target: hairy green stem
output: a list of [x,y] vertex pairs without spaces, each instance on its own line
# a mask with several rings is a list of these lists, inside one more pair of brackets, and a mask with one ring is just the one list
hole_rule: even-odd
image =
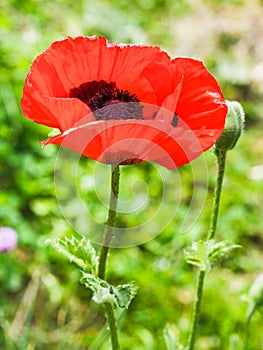
[[213,239],[216,231],[216,229],[218,217],[219,206],[221,193],[224,174],[225,170],[226,152],[227,151],[221,151],[216,149],[215,153],[216,153],[218,163],[218,167],[217,184],[215,189],[213,205],[211,218],[210,225],[208,233],[207,240],[209,240]]
[[112,350],[120,350],[120,348],[118,336],[118,331],[117,322],[114,310],[113,305],[109,303],[104,303],[105,310],[106,312],[110,330],[111,341],[112,345]]
[[114,227],[116,216],[116,211],[118,199],[119,187],[119,181],[120,173],[119,166],[112,166],[111,189],[110,201],[108,214],[108,218],[104,233],[102,245],[101,245],[99,261],[98,276],[99,278],[104,279],[105,277],[105,273],[108,254],[110,245],[112,238],[112,228]]
[[[103,237],[103,240],[100,251],[98,273],[98,277],[105,280],[105,274],[106,270],[107,260],[110,245],[112,238],[112,228],[114,227],[116,216],[116,212],[118,199],[119,187],[119,183],[120,171],[119,166],[112,166],[111,189],[109,208],[108,214],[108,218]],[[109,303],[104,303],[105,310],[110,330],[111,340],[112,346],[112,350],[119,350],[120,348],[118,336],[118,332],[117,323],[116,319],[113,305]]]
[[194,349],[195,339],[197,331],[198,322],[201,309],[201,305],[203,289],[205,273],[205,271],[200,270],[199,273],[197,288],[196,293],[195,303],[194,307],[192,324],[191,329],[188,346],[188,350],[190,350]]
[[[214,238],[216,230],[218,218],[219,207],[223,180],[225,168],[226,152],[216,149],[215,153],[217,157],[218,164],[218,168],[217,183],[215,188],[214,197],[211,216],[210,223],[209,232],[208,230],[207,240],[210,240]],[[187,350],[193,350],[194,348],[197,330],[200,315],[202,298],[204,282],[206,271],[200,270],[198,280],[196,292],[195,302],[193,314],[192,323],[189,337]]]

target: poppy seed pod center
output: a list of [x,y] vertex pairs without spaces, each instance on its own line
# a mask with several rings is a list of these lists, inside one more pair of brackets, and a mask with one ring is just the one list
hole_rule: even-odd
[[71,88],[69,92],[69,97],[73,98],[77,98],[88,105],[94,114],[96,120],[100,120],[121,119],[125,120],[130,119],[143,119],[143,108],[136,94],[132,94],[127,90],[121,90],[117,88],[115,82],[108,83],[103,80],[98,81],[85,82],[78,87]]

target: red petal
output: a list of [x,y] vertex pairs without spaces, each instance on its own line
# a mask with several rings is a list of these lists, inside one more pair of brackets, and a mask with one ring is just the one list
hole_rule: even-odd
[[38,123],[55,128],[59,128],[60,127],[58,119],[51,113],[48,107],[43,100],[43,96],[40,96],[39,92],[33,89],[31,85],[26,83],[23,90],[23,96],[21,100],[21,107],[25,116],[30,119]]
[[[109,42],[103,37],[80,37],[73,38],[69,37],[55,42],[35,59],[26,78],[21,105],[27,117],[39,123],[57,127],[61,126],[63,131],[67,125],[74,126],[75,121],[81,119],[85,110],[84,106],[80,106],[79,102],[66,102],[66,100],[61,100],[58,102],[51,101],[47,106],[42,104],[43,100],[47,101],[44,97],[68,98],[70,89],[76,87],[86,82],[104,80],[107,82],[116,82],[118,88],[129,91],[136,94],[141,101],[156,104],[159,99],[163,100],[165,93],[158,87],[158,94],[162,93],[161,97],[156,95],[151,83],[142,73],[145,67],[149,66],[153,62],[159,62],[160,66],[163,64],[169,64],[170,60],[169,56],[157,47],[115,44]],[[77,108],[70,122],[70,114],[66,110],[72,110]],[[67,121],[64,123],[65,113],[67,114]],[[158,71],[154,72],[151,73],[159,75]],[[62,103],[66,104],[63,111]],[[49,112],[49,105],[53,106]],[[151,78],[155,81],[158,79]]]
[[24,115],[30,119],[34,120],[37,123],[60,129],[62,132],[76,125],[76,123],[82,120],[89,115],[89,119],[84,121],[86,122],[95,120],[95,119],[88,106],[77,99],[55,98],[44,96],[40,94],[38,90],[28,89],[24,93],[21,103]]
[[[173,68],[166,68],[165,66],[170,64],[170,58],[166,53],[161,51],[158,47],[148,46],[139,46],[125,45],[121,47],[115,47],[115,51],[117,51],[115,65],[112,75],[111,80],[116,82],[117,87],[120,89],[128,90],[132,93],[135,93],[142,102],[156,104],[160,104],[159,101],[163,100],[165,96],[159,96],[158,93],[163,95],[166,93],[159,88],[160,84],[157,86],[154,85],[160,75],[158,68],[162,68],[162,70],[169,70],[172,76],[172,78],[169,75],[167,83],[169,85],[172,79],[175,71]],[[171,87],[168,86],[165,91],[166,91]]]
[[163,121],[146,121],[140,120],[136,121],[112,120],[107,121],[97,121],[68,130],[62,134],[51,138],[43,142],[44,146],[50,143],[64,146],[88,157],[106,163],[120,163],[128,159],[134,158],[146,161],[153,160],[170,169],[189,162],[201,154],[203,150],[196,135],[186,126],[175,128]]
[[89,107],[78,99],[46,98],[46,103],[48,107],[50,112],[59,117],[59,128],[62,132],[66,130],[81,124],[96,120],[94,116]]
[[119,89],[138,88],[138,78],[141,74],[142,70],[150,63],[155,61],[168,63],[170,59],[168,55],[157,47],[116,44],[110,43],[103,37],[79,37],[73,38],[69,37],[55,42],[41,54],[36,58],[31,67],[27,80],[34,85],[34,89],[39,89],[43,95],[58,97],[68,97],[69,90],[73,87],[77,87],[84,82],[104,80],[107,82],[116,82]]
[[[147,79],[150,83],[153,89],[156,96],[156,104],[162,107],[162,111],[156,115],[155,119],[166,120],[170,125],[174,117],[175,112],[178,99],[180,95],[183,77],[182,70],[178,67],[169,63],[163,64],[157,63],[155,62],[150,64],[144,69],[143,73]],[[146,119],[148,118],[144,112],[144,114]]]
[[204,128],[219,130],[223,130],[227,109],[222,92],[217,82],[211,74],[207,70],[201,62],[193,59],[185,58],[177,58],[172,60],[175,65],[180,67],[183,71],[184,78],[181,93],[177,104],[176,111],[180,118],[186,122],[193,130]]

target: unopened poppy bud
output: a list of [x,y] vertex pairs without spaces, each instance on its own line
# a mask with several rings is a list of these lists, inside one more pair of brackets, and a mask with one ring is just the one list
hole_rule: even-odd
[[245,116],[243,109],[240,103],[236,101],[226,101],[228,107],[228,111],[227,115],[224,129],[222,134],[218,140],[215,145],[216,149],[219,150],[225,151],[233,149],[242,133],[244,128]]

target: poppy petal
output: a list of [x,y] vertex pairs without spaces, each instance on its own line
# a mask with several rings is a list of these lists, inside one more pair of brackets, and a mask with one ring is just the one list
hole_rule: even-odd
[[[117,44],[110,43],[103,37],[84,37],[80,36],[75,38],[69,37],[55,42],[35,59],[26,78],[21,105],[27,117],[39,123],[54,127],[61,125],[62,130],[66,130],[65,129],[64,116],[52,109],[50,115],[48,115],[48,109],[42,103],[41,111],[42,115],[38,112],[36,116],[34,105],[39,105],[40,96],[61,98],[65,98],[65,109],[73,110],[77,105],[77,115],[73,117],[73,123],[83,117],[84,106],[80,106],[79,102],[67,102],[66,100],[69,96],[69,92],[72,88],[77,87],[86,82],[104,80],[109,83],[113,81],[120,90],[129,90],[131,94],[136,94],[141,101],[148,103],[158,104],[158,100],[163,100],[165,96],[164,89],[158,89],[158,94],[162,94],[162,96],[156,96],[156,91],[153,90],[153,84],[142,73],[145,67],[156,61],[165,70],[164,65],[169,64],[170,60],[169,56],[158,47]],[[32,90],[39,93],[32,95]],[[50,104],[54,106],[55,102],[53,100]],[[35,96],[37,101],[33,101]]]
[[21,105],[25,116],[34,121],[41,124],[55,128],[58,128],[62,131],[69,129],[88,115],[90,120],[85,120],[85,122],[91,121],[95,120],[95,119],[88,106],[77,99],[55,98],[41,95],[38,90],[32,90],[30,89],[25,92],[21,101]]
[[59,122],[57,118],[51,113],[48,107],[44,101],[38,90],[34,90],[26,81],[23,91],[23,96],[21,100],[21,106],[24,116],[36,122],[37,123],[45,125],[54,128],[60,128]]
[[164,120],[171,124],[173,119],[178,99],[180,95],[183,77],[181,69],[175,65],[167,64],[166,65],[155,62],[150,64],[144,69],[143,73],[153,88],[155,95],[156,95],[157,105],[162,106],[162,111],[156,115],[155,120],[159,119]]
[[[136,94],[140,100],[146,103],[159,104],[160,106],[159,100],[163,100],[164,96],[159,96],[156,92],[163,95],[165,93],[159,89],[154,85],[150,78],[154,79],[154,75],[158,73],[158,68],[167,69],[166,67],[170,62],[170,57],[164,52],[157,47],[151,46],[137,46],[128,45],[118,48],[119,52],[117,61],[112,74],[112,81],[115,81],[119,89],[124,89]],[[170,77],[166,84],[169,84]],[[170,67],[170,71],[174,70]]]
[[68,93],[71,88],[76,87],[85,82],[104,80],[107,82],[113,81],[117,83],[119,89],[124,89],[131,88],[138,83],[137,79],[143,69],[150,63],[154,61],[164,62],[168,63],[170,59],[168,55],[157,47],[151,46],[141,46],[109,43],[104,37],[84,37],[80,36],[75,38],[71,37],[56,41],[36,58],[31,67],[27,79],[33,85],[35,89],[39,89],[43,95],[58,97],[68,97]]
[[68,130],[62,134],[53,137],[43,142],[43,146],[51,143],[63,146],[71,149],[90,158],[106,163],[122,163],[127,159],[138,159],[144,161],[148,161],[152,160],[158,162],[160,158],[160,164],[170,169],[188,163],[202,153],[203,150],[196,135],[187,127],[185,128],[181,127],[175,128],[163,121],[157,120],[150,121],[141,120],[133,121],[109,120],[107,121],[97,121]]
[[186,122],[192,129],[199,129],[203,127],[214,128],[223,130],[227,109],[222,92],[215,78],[211,75],[200,61],[188,58],[176,58],[171,61],[172,63],[178,66],[183,70],[184,78],[180,97],[177,104],[176,111],[180,118]]
[[59,121],[59,129],[62,131],[72,128],[74,126],[96,120],[94,116],[89,107],[78,99],[74,99],[52,98],[46,98],[45,100],[50,112],[54,114]]

